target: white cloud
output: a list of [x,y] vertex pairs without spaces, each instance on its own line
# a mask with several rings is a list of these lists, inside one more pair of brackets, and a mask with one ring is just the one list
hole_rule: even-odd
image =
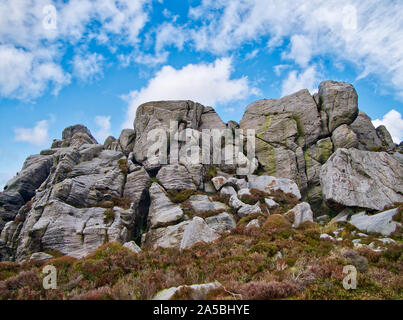
[[38,122],[37,122],[33,128],[18,128],[14,129],[15,133],[15,141],[23,142],[27,142],[33,144],[37,146],[41,146],[45,145],[48,141],[48,134],[49,124],[50,120],[43,120]]
[[103,56],[99,54],[95,53],[91,53],[87,54],[78,54],[74,56],[73,63],[73,72],[76,77],[82,81],[91,81],[98,78],[102,77],[103,73],[102,65],[104,60]]
[[302,67],[306,67],[311,59],[312,55],[312,44],[311,40],[306,37],[302,35],[293,35],[290,40],[291,48],[289,53],[285,52],[283,54],[283,58],[287,59],[291,59],[293,60]]
[[22,99],[26,99],[38,97],[42,94],[49,84],[53,84],[54,93],[57,93],[59,89],[70,82],[70,76],[64,72],[60,66],[50,61],[45,61],[39,62],[34,53],[26,51],[22,49],[18,49],[12,46],[0,45],[0,95],[5,96]]
[[186,39],[186,34],[179,28],[170,23],[163,23],[158,29],[156,33],[155,48],[156,52],[160,52],[165,46],[172,45],[176,46],[178,49],[182,49],[184,43]]
[[107,137],[111,135],[111,126],[110,122],[111,116],[96,116],[94,120],[97,125],[99,128],[94,134],[95,138],[97,139],[99,143],[103,143]]
[[277,76],[280,76],[284,70],[285,70],[291,67],[291,65],[283,64],[279,64],[281,65],[277,65],[273,67],[273,70]]
[[282,88],[282,97],[287,95],[298,91],[302,89],[308,89],[312,94],[316,90],[318,83],[318,79],[319,75],[314,66],[312,66],[299,73],[296,70],[290,71],[287,78],[283,81]]
[[217,59],[214,63],[207,64],[203,63],[186,65],[181,69],[176,69],[170,66],[165,66],[156,73],[155,77],[148,82],[147,86],[138,91],[132,91],[126,97],[129,102],[127,114],[127,119],[124,124],[124,127],[132,127],[132,125],[137,107],[141,104],[149,101],[166,100],[193,100],[206,105],[215,105],[245,98],[250,95],[257,93],[257,89],[249,87],[248,77],[235,79],[231,79],[232,63],[232,58]]
[[245,57],[246,60],[250,60],[256,57],[259,51],[260,50],[257,49],[253,50],[253,51],[246,54]]
[[403,140],[403,122],[402,115],[397,111],[393,109],[387,113],[383,116],[382,120],[377,119],[372,121],[373,125],[376,127],[383,125],[387,128],[391,135],[394,142],[398,144]]
[[301,0],[289,1],[267,0],[243,0],[239,1],[225,0],[216,1],[210,0],[202,0],[200,5],[190,9],[189,14],[190,18],[201,22],[199,27],[189,31],[196,50],[209,51],[218,54],[225,54],[229,51],[237,48],[245,43],[249,43],[268,37],[270,48],[278,46],[285,39],[291,38],[291,49],[283,58],[293,59],[301,68],[306,68],[311,60],[318,57],[333,58],[354,63],[363,75],[373,74],[395,90],[397,95],[403,99],[403,38],[401,34],[403,27],[403,1],[386,1],[372,0],[365,1],[355,0],[331,0],[325,1],[317,0],[309,1]]
[[[140,32],[148,19],[149,4],[152,0],[74,0],[68,1],[34,0],[1,0],[0,5],[0,96],[22,99],[31,99],[42,95],[47,88],[52,88],[54,93],[70,82],[70,75],[62,67],[61,62],[68,46],[74,46],[77,51],[88,51],[88,45],[91,41],[108,46],[112,52],[117,46],[122,45],[134,48],[138,45]],[[99,60],[94,61],[94,55],[88,54],[92,59],[88,73],[78,66],[75,70],[75,74],[81,79],[86,76],[93,77],[95,72],[100,75]],[[56,27],[53,31],[43,26],[48,14],[42,10],[50,4],[56,7]],[[79,64],[76,57],[74,62]]]

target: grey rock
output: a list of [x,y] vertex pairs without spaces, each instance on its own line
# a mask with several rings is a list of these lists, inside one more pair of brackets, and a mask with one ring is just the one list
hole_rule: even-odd
[[136,135],[135,131],[132,129],[123,129],[118,140],[120,146],[123,152],[127,155],[131,152],[133,151]]
[[144,168],[139,166],[135,166],[135,170],[127,175],[126,181],[124,189],[123,196],[131,201],[134,205],[136,207],[145,195],[151,185],[151,179],[148,174]]
[[320,176],[322,190],[325,200],[329,203],[335,203],[349,207],[359,207],[377,210],[381,210],[394,203],[403,201],[403,186],[402,165],[391,156],[386,153],[372,152],[362,151],[354,149],[338,149],[330,158],[322,168]]
[[252,214],[258,214],[262,213],[262,211],[259,205],[259,202],[254,205],[244,204],[238,209],[237,213],[240,217],[244,217],[248,216]]
[[196,190],[197,187],[192,178],[189,172],[184,165],[175,164],[173,165],[168,165],[164,166],[158,171],[157,178],[158,182],[167,190]]
[[[277,100],[273,99],[267,100],[260,100],[253,103],[248,106],[240,124],[241,129],[256,129],[257,137],[269,142],[274,142],[286,141],[297,136],[302,136],[305,144],[310,144],[318,139],[321,133],[321,121],[317,106],[313,98],[310,94],[308,90],[301,90],[301,91]],[[272,132],[276,140],[269,136],[268,132]],[[274,130],[274,125],[279,130]],[[284,126],[289,129],[283,130]]]
[[331,236],[327,234],[321,234],[320,237],[320,239],[332,240],[333,241],[335,240],[334,237]]
[[250,221],[246,226],[246,228],[254,227],[256,228],[260,228],[260,224],[258,220],[259,219],[254,219]]
[[194,217],[185,228],[180,246],[181,251],[183,249],[189,248],[196,244],[196,243],[203,242],[209,243],[219,238],[220,237],[218,233],[208,226],[206,222],[202,218],[198,217]]
[[179,249],[182,239],[184,231],[187,225],[189,225],[190,221],[185,221],[178,224],[170,226],[163,228],[153,229],[148,231],[145,236],[144,242],[143,242],[145,246],[149,246],[155,249],[159,247],[166,248],[172,248]]
[[360,111],[356,119],[350,126],[351,128],[356,134],[359,144],[358,148],[362,150],[373,151],[374,148],[379,148],[383,145],[381,140],[378,136],[377,132],[370,119],[364,112]]
[[228,207],[223,203],[216,201],[211,201],[211,199],[206,195],[192,195],[188,200],[189,203],[193,208],[196,213],[201,214],[208,211],[219,211],[217,210],[227,211]]
[[328,126],[331,133],[339,126],[343,124],[351,124],[356,118],[358,114],[358,97],[354,87],[350,84],[342,82],[328,81],[324,81],[319,86],[319,93],[321,101],[321,106],[328,116],[329,120]]
[[52,259],[53,257],[52,255],[42,252],[36,252],[38,253],[34,253],[31,255],[29,260],[31,261],[35,261],[42,262]]
[[227,179],[225,177],[221,176],[218,176],[211,179],[211,180],[216,190],[219,191],[223,185],[227,182]]
[[121,146],[118,140],[117,141],[115,137],[110,136],[108,137],[107,137],[104,143],[104,149],[107,150],[119,151],[121,152],[123,151]]
[[68,255],[77,258],[82,258],[95,250],[107,240],[112,241],[126,242],[128,235],[128,231],[132,222],[131,217],[131,212],[115,207],[114,209],[114,215],[111,220],[106,221],[105,209],[101,208],[76,208],[59,201],[51,201],[43,207],[33,207],[29,213],[20,234],[16,256],[18,261],[24,260],[29,252],[37,252],[43,250],[56,250],[60,252],[64,255]]
[[385,236],[389,236],[391,234],[397,229],[398,223],[393,220],[393,216],[397,214],[398,209],[393,209],[387,211],[370,216],[363,212],[352,216],[349,223],[353,225],[358,229],[365,232],[369,233],[370,232],[379,233]]
[[293,194],[298,200],[302,198],[298,187],[296,183],[290,179],[282,178],[277,178],[269,176],[256,176],[252,175],[248,177],[249,183],[249,189],[257,189],[265,192],[269,194],[269,195],[273,192],[279,190],[286,194]]
[[313,213],[309,204],[305,202],[297,205],[292,209],[288,212],[287,211],[286,215],[292,212],[294,216],[293,228],[297,228],[304,222],[313,222]]
[[236,210],[237,210],[243,206],[244,205],[245,205],[242,201],[238,199],[237,195],[232,195],[229,200],[229,205]]
[[123,246],[129,249],[135,253],[137,253],[141,252],[141,248],[133,241],[129,241],[131,242],[127,242],[123,244]]
[[347,222],[350,218],[352,216],[353,212],[351,209],[347,208],[341,211],[341,212],[337,214],[337,216],[333,218],[330,222],[331,223]]
[[177,223],[184,218],[183,212],[180,206],[171,202],[166,193],[161,186],[154,182],[151,186],[149,191],[150,193],[151,202],[148,215],[149,223],[149,228],[155,228],[164,227],[168,225]]
[[176,293],[182,289],[186,289],[186,293],[188,291],[192,300],[204,300],[210,292],[218,289],[222,287],[221,283],[215,282],[213,283],[202,284],[190,285],[184,285],[177,287],[172,287],[168,289],[165,289],[159,292],[154,296],[153,300],[170,300],[174,297],[175,293]]
[[216,216],[206,218],[205,221],[210,228],[219,233],[229,231],[235,228],[236,224],[235,220],[232,215],[231,215],[227,213],[222,213]]
[[238,194],[237,193],[233,187],[231,186],[225,186],[227,187],[223,187],[220,192],[220,195],[224,197],[226,196],[230,196]]
[[265,198],[265,203],[268,209],[271,210],[269,209],[274,209],[279,207],[279,204],[273,200],[268,198]]
[[[137,108],[134,126],[136,137],[135,143],[133,151],[137,162],[147,165],[147,153],[150,142],[148,140],[148,133],[155,129],[162,129],[169,133],[170,121],[177,121],[182,124],[178,130],[182,130],[188,128],[197,130],[201,123],[201,119],[202,115],[205,110],[205,107],[197,103],[190,101],[156,101],[143,104]],[[170,133],[175,134],[176,130]],[[151,167],[159,167],[155,165]]]
[[389,132],[384,125],[382,125],[376,128],[376,132],[378,136],[382,143],[382,145],[389,149],[394,147],[395,145]]
[[347,148],[345,149],[353,148],[357,148],[358,146],[358,141],[357,137],[355,133],[349,126],[344,124],[338,127],[333,131],[332,136],[332,142],[335,150],[339,148]]

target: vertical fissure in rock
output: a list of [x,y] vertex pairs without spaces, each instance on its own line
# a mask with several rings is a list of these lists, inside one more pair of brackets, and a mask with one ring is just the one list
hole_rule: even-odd
[[148,189],[144,190],[136,212],[134,226],[133,235],[133,239],[136,243],[137,245],[141,246],[141,241],[142,235],[145,231],[147,228],[148,213],[151,202],[149,191]]

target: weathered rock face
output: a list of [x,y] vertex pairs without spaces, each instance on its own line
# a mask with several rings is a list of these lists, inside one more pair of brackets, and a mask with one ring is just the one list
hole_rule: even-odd
[[341,82],[329,81],[324,81],[319,86],[319,93],[321,106],[328,116],[329,120],[329,131],[332,132],[339,126],[343,124],[349,125],[355,120],[358,114],[358,96],[354,88],[351,84]]
[[355,132],[358,140],[358,146],[353,146],[362,150],[366,150],[370,151],[383,146],[382,140],[379,137],[376,130],[371,121],[371,120],[364,112],[360,111],[357,117],[354,122],[350,124],[351,129]]
[[166,189],[177,190],[196,190],[197,187],[193,180],[191,175],[185,166],[178,164],[174,164],[172,165],[168,165],[164,166],[159,170],[157,175],[157,179],[162,186]]
[[297,182],[302,189],[306,188],[307,179],[305,174],[303,149],[318,140],[323,133],[321,116],[317,106],[313,98],[307,90],[302,90],[294,94],[277,100],[262,100],[255,102],[248,106],[240,124],[241,129],[255,129],[257,138],[256,143],[256,155],[261,165],[268,175],[290,179]]
[[179,205],[177,205],[171,202],[163,188],[156,183],[153,183],[150,189],[150,193],[151,203],[148,215],[150,228],[156,228],[165,226],[176,223],[180,220],[184,218],[183,212]]
[[358,229],[365,232],[370,233],[370,232],[379,233],[385,236],[389,236],[391,234],[396,231],[396,229],[400,223],[393,221],[393,217],[398,213],[398,209],[393,209],[387,211],[370,216],[363,212],[352,216],[349,223],[353,225]]
[[180,249],[184,249],[192,247],[195,244],[199,242],[211,242],[219,238],[219,234],[211,228],[208,225],[202,218],[198,217],[194,217],[185,228],[183,236],[180,245]]
[[329,159],[327,163],[322,167],[320,176],[323,194],[326,201],[344,206],[367,208],[375,210],[381,210],[394,203],[403,201],[403,166],[391,156],[384,152],[380,153],[371,152],[354,149],[338,149]]
[[[264,216],[279,210],[294,217],[294,228],[306,221],[313,221],[313,212],[318,216],[331,215],[347,207],[340,221],[348,222],[356,207],[379,211],[395,202],[403,202],[402,146],[395,145],[385,127],[374,128],[368,116],[358,110],[356,93],[352,85],[327,80],[320,85],[319,92],[313,96],[306,90],[275,100],[261,100],[249,105],[239,126],[236,122],[223,123],[213,109],[191,101],[163,101],[146,103],[138,107],[133,129],[124,129],[118,139],[109,136],[103,145],[98,144],[86,127],[77,125],[64,129],[61,140],[54,140],[51,147],[27,159],[20,173],[8,182],[0,197],[0,260],[47,259],[44,252],[52,250],[78,258],[85,256],[107,241],[118,241],[137,253],[141,246],[151,247],[188,248],[201,241],[210,242],[235,228],[241,218],[256,214],[249,226],[258,227]],[[148,158],[150,145],[148,134],[155,129],[162,129],[170,133],[166,146],[168,151],[167,163],[154,163]],[[240,149],[234,142],[238,128],[256,130],[256,158],[247,158],[247,143]],[[357,215],[353,220],[364,230],[390,230],[390,220]],[[192,162],[192,151],[203,159],[203,164]],[[214,143],[221,147],[218,160],[212,151]],[[226,158],[238,157],[238,164],[225,163]],[[219,129],[214,133],[206,133],[205,129]],[[171,121],[176,121],[178,126],[170,129]],[[210,145],[198,144],[205,140],[210,141]],[[173,143],[169,138],[178,138],[178,143]],[[193,142],[191,149],[185,142]],[[370,152],[384,150],[390,153]]]

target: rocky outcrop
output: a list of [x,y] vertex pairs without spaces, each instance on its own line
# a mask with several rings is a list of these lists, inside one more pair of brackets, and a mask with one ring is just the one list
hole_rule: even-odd
[[403,168],[401,164],[388,154],[383,152],[379,153],[374,152],[362,151],[355,149],[338,149],[329,159],[322,168],[320,176],[323,194],[326,201],[331,205],[339,205],[347,207],[357,207],[375,210],[380,210],[395,203],[403,201]]
[[[109,136],[101,146],[84,125],[76,125],[64,129],[61,140],[54,140],[51,147],[27,159],[18,175],[9,181],[0,195],[0,260],[41,259],[47,251],[80,258],[92,252],[106,241],[118,241],[136,253],[141,247],[186,249],[198,243],[214,241],[246,221],[248,226],[258,227],[266,215],[280,212],[293,220],[295,229],[307,221],[313,222],[313,215],[327,217],[325,223],[341,211],[340,223],[355,223],[363,229],[384,233],[393,223],[388,220],[353,214],[357,208],[373,211],[403,201],[402,162],[402,146],[395,145],[385,127],[374,128],[368,116],[358,110],[357,94],[352,86],[343,82],[326,81],[320,84],[319,92],[313,96],[306,89],[280,99],[260,100],[248,106],[240,125],[232,121],[224,124],[213,109],[191,101],[166,101],[148,102],[138,107],[133,129],[124,129],[118,139]],[[162,145],[168,153],[165,161],[154,162],[156,155],[148,152],[152,143],[149,136],[156,129],[165,131],[167,140]],[[237,137],[238,128],[245,130],[255,129],[255,157],[248,157],[247,135]],[[239,137],[244,143],[243,147],[236,146],[235,142]],[[213,146],[221,148],[216,155],[213,151]],[[195,163],[193,157],[198,155],[201,162]],[[225,163],[230,159],[239,161],[234,163]],[[207,145],[198,142],[208,141]]]

